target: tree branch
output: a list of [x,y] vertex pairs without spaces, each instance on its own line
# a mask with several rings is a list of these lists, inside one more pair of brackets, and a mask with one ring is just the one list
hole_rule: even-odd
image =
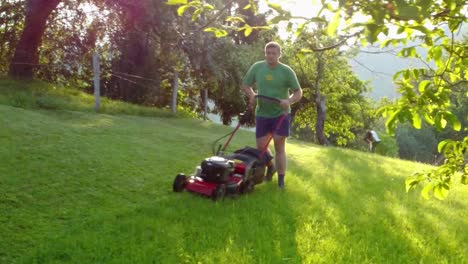
[[328,50],[334,49],[342,45],[348,40],[353,37],[357,36],[363,32],[364,31],[360,31],[348,36],[341,36],[342,40],[341,40],[337,43],[330,46],[325,47],[321,48],[320,48],[313,46],[312,45],[311,49],[316,52],[320,52]]

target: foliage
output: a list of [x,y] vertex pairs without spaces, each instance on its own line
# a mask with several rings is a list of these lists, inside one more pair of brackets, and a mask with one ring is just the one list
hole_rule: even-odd
[[24,5],[21,1],[9,0],[4,0],[0,2],[0,74],[6,74],[8,71],[8,67],[9,63],[13,57],[15,49],[15,46],[19,39],[19,32],[22,30],[24,22]]
[[401,126],[396,129],[396,138],[398,143],[399,153],[399,157],[403,159],[419,161],[419,162],[432,163],[436,160],[437,148],[437,142],[436,136],[434,132],[430,127],[426,125],[422,125],[421,129],[416,130],[410,124],[406,124]]
[[[371,107],[368,101],[364,98],[363,94],[368,90],[365,83],[361,82],[355,75],[347,62],[347,57],[351,54],[342,52],[337,49],[329,50],[318,53],[304,51],[305,49],[314,45],[326,45],[331,42],[330,38],[318,38],[316,34],[303,32],[303,35],[293,43],[287,43],[285,46],[283,60],[295,70],[304,91],[304,97],[298,105],[298,109],[294,119],[294,125],[298,127],[298,130],[311,129],[314,133],[316,128],[309,125],[317,123],[317,89],[319,89],[320,96],[326,98],[326,118],[324,132],[328,139],[334,144],[342,146],[348,145],[355,137],[355,132],[364,129],[369,117]],[[321,56],[321,60],[323,69],[320,77],[317,68],[317,56]],[[321,44],[315,43],[311,43],[311,39],[315,39]],[[320,80],[316,86],[316,79]],[[299,139],[301,134],[304,132],[299,132]]]
[[[455,131],[461,130],[461,124],[454,114],[448,110],[450,103],[450,95],[458,84],[465,82],[467,78],[466,45],[456,40],[454,36],[466,19],[466,1],[461,0],[439,1],[424,0],[412,1],[388,1],[384,3],[377,1],[358,0],[352,1],[322,1],[323,7],[319,14],[330,12],[334,14],[333,19],[324,26],[326,33],[330,35],[343,35],[355,33],[360,33],[362,44],[379,42],[379,37],[387,37],[382,46],[406,44],[410,41],[414,43],[427,51],[425,61],[433,63],[434,68],[428,64],[428,68],[402,70],[395,74],[394,78],[399,85],[402,96],[395,104],[384,107],[380,111],[387,119],[386,125],[389,133],[393,133],[398,122],[410,122],[415,128],[420,128],[423,120],[441,130],[449,123]],[[443,166],[432,172],[426,173],[422,178],[429,180],[443,177],[444,180],[426,185],[426,189],[434,190],[449,189],[457,172],[461,172],[461,182],[466,184],[467,170],[467,164],[463,160],[463,154],[468,147],[468,136],[462,140],[448,143],[441,142],[438,146],[447,146],[446,154],[451,153]],[[402,49],[399,55],[405,57],[413,57],[422,58],[414,45]],[[277,7],[279,20],[290,19],[291,15]],[[367,16],[368,20],[364,22],[354,23],[352,19],[354,15]],[[397,28],[398,37],[391,38],[389,29],[390,25]],[[304,23],[324,23],[318,18],[310,18]],[[419,181],[411,181],[412,186]],[[440,199],[444,195],[435,195]]]
[[247,106],[243,94],[240,89],[242,83],[242,79],[252,63],[256,58],[261,59],[262,55],[263,43],[257,42],[253,45],[243,45],[235,46],[230,38],[225,38],[217,41],[217,45],[212,48],[211,52],[214,62],[212,66],[214,71],[217,85],[210,92],[210,98],[214,100],[216,107],[216,111],[220,116],[223,124],[227,125],[231,123],[232,118],[245,111]]
[[[357,12],[372,17],[367,23],[353,24],[349,27],[363,29],[369,42],[377,42],[379,34],[389,36],[388,24],[396,26],[403,38],[390,38],[382,42],[382,46],[404,44],[411,40],[428,51],[425,59],[421,57],[414,46],[407,47],[401,50],[399,56],[421,58],[433,63],[436,68],[407,69],[396,73],[394,77],[400,88],[401,98],[393,105],[385,107],[380,111],[387,119],[386,124],[389,132],[393,133],[398,122],[409,122],[416,128],[420,128],[423,120],[441,130],[449,123],[455,131],[461,130],[461,123],[453,113],[447,109],[451,106],[450,97],[456,85],[466,81],[468,72],[465,55],[467,51],[465,44],[455,40],[454,36],[466,18],[466,1],[455,0],[447,1],[437,1],[423,0],[414,2],[398,1],[390,1],[382,6],[379,2],[356,1],[352,5],[341,1],[338,9],[329,8],[346,18]],[[423,178],[432,181],[423,188],[423,195],[427,198],[428,189],[432,191],[437,198],[441,199],[445,197],[455,177],[461,172],[461,182],[466,183],[463,179],[467,177],[467,166],[463,154],[468,147],[468,137],[461,141],[442,141],[439,146],[446,146],[445,153],[447,159],[444,165],[432,171],[420,174],[416,177],[408,180],[407,185],[412,187]]]

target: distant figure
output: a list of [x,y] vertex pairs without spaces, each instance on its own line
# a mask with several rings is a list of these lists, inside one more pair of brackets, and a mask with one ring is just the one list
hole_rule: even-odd
[[376,147],[381,141],[376,132],[372,130],[366,132],[364,139],[369,145],[369,151],[371,152],[375,152],[375,149]]

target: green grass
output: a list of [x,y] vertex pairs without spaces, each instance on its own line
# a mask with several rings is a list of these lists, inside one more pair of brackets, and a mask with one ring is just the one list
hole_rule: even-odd
[[[28,109],[66,110],[90,112],[94,112],[95,101],[94,96],[75,89],[68,88],[57,85],[35,80],[33,81],[17,81],[0,77],[0,104],[8,105]],[[119,101],[110,100],[101,96],[99,113],[112,114],[120,114],[156,117],[176,117],[167,109],[162,110],[157,108],[145,107]],[[177,116],[182,117],[187,117],[194,116],[194,114],[180,108],[178,112]]]
[[[466,252],[468,245],[468,191],[460,186],[455,187],[445,201],[425,200],[417,192],[405,193],[404,180],[412,172],[423,169],[425,165],[348,150],[321,147],[294,141],[288,142],[289,163],[286,192],[280,192],[273,183],[258,185],[251,195],[214,202],[190,193],[172,193],[172,181],[178,172],[190,173],[211,151],[210,145],[213,139],[228,132],[230,128],[193,119],[100,114],[65,110],[24,109],[0,104],[0,239],[0,263],[468,263]],[[247,131],[240,131],[232,143],[232,149],[254,144],[254,135]]]

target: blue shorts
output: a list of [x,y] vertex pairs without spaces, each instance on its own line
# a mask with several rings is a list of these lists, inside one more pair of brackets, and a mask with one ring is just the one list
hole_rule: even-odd
[[290,114],[287,114],[280,126],[275,132],[276,127],[281,117],[282,116],[271,118],[265,117],[261,117],[257,116],[256,119],[256,138],[259,138],[267,135],[268,133],[275,134],[286,137],[288,137],[290,133]]

